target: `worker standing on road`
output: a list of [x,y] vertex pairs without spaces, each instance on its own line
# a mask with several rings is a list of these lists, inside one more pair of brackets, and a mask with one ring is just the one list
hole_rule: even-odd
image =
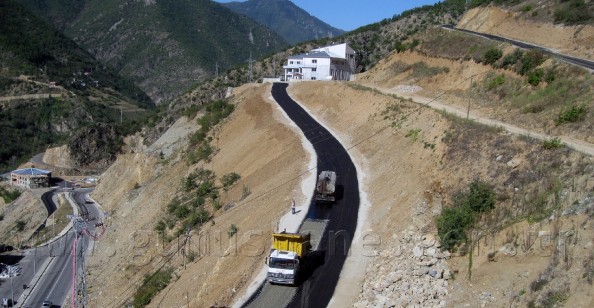
[[293,199],[292,198],[291,204],[292,214],[295,214],[296,212],[295,200]]

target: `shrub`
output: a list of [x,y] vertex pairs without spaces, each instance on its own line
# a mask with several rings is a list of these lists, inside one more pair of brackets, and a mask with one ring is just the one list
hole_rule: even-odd
[[474,216],[469,208],[461,206],[456,206],[449,208],[444,208],[441,214],[436,218],[436,223],[438,230],[438,235],[440,238],[442,246],[445,250],[450,250],[458,244],[467,240],[466,230],[474,223]]
[[520,60],[520,66],[517,72],[522,75],[525,75],[538,66],[544,62],[545,58],[543,54],[539,50],[532,49],[525,53]]
[[146,275],[143,281],[143,283],[139,288],[134,295],[133,304],[135,308],[143,307],[149,304],[154,296],[168,285],[171,279],[171,276],[173,272],[173,269],[167,268],[165,269],[161,269],[157,271],[151,275]]
[[554,14],[556,24],[557,23],[562,23],[573,24],[584,23],[588,21],[593,17],[587,5],[584,0],[570,0],[562,7],[556,10]]
[[235,224],[231,224],[228,231],[228,237],[230,238],[237,233],[238,229],[236,225]]
[[553,149],[561,148],[564,146],[560,139],[558,138],[551,138],[553,139],[543,141],[543,145],[544,149],[548,149],[546,150]]
[[514,65],[523,57],[523,53],[520,49],[516,49],[513,53],[507,55],[503,58],[502,65],[503,68]]
[[16,223],[16,230],[20,232],[24,230],[26,225],[26,222],[22,220],[17,220]]
[[544,71],[541,69],[537,69],[528,73],[528,83],[532,85],[532,86],[536,86],[540,83],[543,78],[544,74]]
[[567,108],[560,113],[556,121],[556,125],[560,125],[565,123],[576,122],[580,121],[584,119],[587,113],[587,107],[583,105],[579,106],[572,106],[568,108]]
[[240,175],[234,172],[233,172],[223,175],[220,181],[222,184],[225,191],[239,180],[241,177]]
[[490,90],[491,90],[505,83],[505,75],[501,74],[502,75],[498,75],[493,78],[488,80],[487,85],[487,89]]
[[167,225],[166,224],[163,220],[159,220],[154,228],[157,233],[162,234],[163,234],[166,229]]
[[480,214],[494,208],[495,204],[495,195],[492,188],[489,184],[476,180],[469,184],[469,192],[462,193],[455,197],[453,206],[448,208],[444,208],[442,212],[436,219],[436,224],[443,249],[450,250],[459,244],[467,240],[467,232],[478,218]]
[[492,65],[502,57],[503,53],[501,50],[494,48],[490,48],[492,49],[487,50],[484,55],[483,58],[484,63],[487,64]]

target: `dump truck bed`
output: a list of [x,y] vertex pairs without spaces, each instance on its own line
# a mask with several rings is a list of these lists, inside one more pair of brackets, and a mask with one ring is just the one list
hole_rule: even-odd
[[273,241],[273,249],[280,251],[289,251],[294,252],[300,257],[304,256],[310,249],[310,234],[280,233],[272,233]]

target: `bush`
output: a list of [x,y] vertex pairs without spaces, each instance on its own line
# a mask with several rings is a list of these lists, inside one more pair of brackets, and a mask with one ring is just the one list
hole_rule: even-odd
[[507,68],[506,67],[515,65],[523,56],[523,52],[519,49],[517,49],[512,53],[507,55],[503,58],[502,65],[503,68]]
[[228,231],[228,237],[230,238],[237,233],[238,229],[236,225],[235,224],[231,224]]
[[438,230],[438,235],[441,240],[442,247],[447,250],[450,250],[458,244],[467,240],[466,230],[474,223],[474,215],[468,207],[458,206],[456,207],[448,208],[444,208],[441,214],[436,218],[436,223]]
[[505,75],[501,74],[502,75],[498,75],[493,78],[488,80],[487,85],[487,89],[490,90],[491,90],[505,83]]
[[484,63],[487,64],[492,65],[502,57],[503,53],[501,50],[494,48],[490,48],[492,49],[487,50],[484,55],[483,58]]
[[154,296],[168,285],[171,279],[171,276],[173,272],[173,269],[167,268],[165,269],[161,269],[151,275],[146,275],[143,281],[143,283],[139,288],[134,295],[133,304],[135,308],[143,307],[149,304]]
[[21,220],[17,220],[16,223],[16,230],[19,232],[23,231],[25,229],[26,223],[25,221]]
[[221,184],[222,184],[225,191],[239,180],[241,177],[240,175],[234,172],[232,172],[222,176],[222,177],[220,180]]
[[543,54],[539,51],[534,49],[530,49],[526,54],[524,54],[520,60],[520,67],[517,72],[522,75],[525,75],[544,62],[545,58]]
[[576,122],[580,121],[584,119],[587,113],[587,107],[583,105],[579,106],[572,106],[568,108],[567,108],[560,113],[556,121],[556,125],[560,125],[565,123]]
[[588,21],[593,17],[587,5],[584,0],[569,0],[563,7],[556,10],[554,14],[556,24],[557,23],[562,23],[573,24],[584,23]]
[[558,138],[551,138],[553,139],[543,141],[543,145],[544,149],[548,149],[546,150],[553,149],[561,148],[564,146],[560,139]]
[[532,85],[532,86],[536,86],[540,83],[543,78],[544,74],[544,71],[541,69],[537,69],[528,73],[528,83]]
[[467,240],[467,232],[479,217],[483,213],[494,208],[495,204],[495,195],[492,188],[489,184],[476,180],[469,184],[469,191],[461,194],[454,198],[454,205],[448,208],[444,208],[442,212],[436,219],[436,224],[443,249],[450,250],[459,244]]

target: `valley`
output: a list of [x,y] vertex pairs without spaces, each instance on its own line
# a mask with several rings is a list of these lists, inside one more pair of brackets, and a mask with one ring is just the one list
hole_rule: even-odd
[[[190,75],[160,64],[139,74],[122,63],[118,49],[129,43],[118,36],[133,37],[129,17],[113,18],[141,5],[145,14],[169,14],[176,10],[155,0],[118,7],[103,3],[110,11],[99,24],[116,23],[103,41],[91,36],[85,20],[101,7],[97,4],[81,6],[59,20],[50,9],[46,14],[72,38],[120,73],[130,77],[156,104],[114,86],[94,87],[82,90],[63,82],[47,91],[55,78],[46,73],[17,77],[15,64],[9,74],[0,75],[0,105],[7,121],[18,118],[13,110],[37,110],[44,127],[52,127],[61,137],[48,137],[36,159],[63,175],[95,173],[97,185],[90,195],[102,209],[105,234],[94,242],[85,264],[86,300],[89,307],[251,307],[255,306],[400,307],[416,306],[439,307],[591,307],[594,303],[592,284],[594,273],[594,135],[594,82],[591,69],[564,60],[555,54],[455,29],[474,31],[533,44],[564,55],[591,61],[592,2],[580,1],[470,1],[449,1],[415,9],[357,30],[296,45],[259,59],[207,78],[200,63]],[[314,229],[314,266],[296,286],[273,285],[266,281],[273,233],[294,232]],[[27,222],[20,236],[31,238],[35,227],[50,223],[31,191],[15,188],[21,195],[9,195],[13,188],[4,182],[0,243],[10,242],[18,220]],[[357,62],[350,81],[301,79],[312,66],[321,71],[323,55],[310,50],[329,45],[337,40],[355,48]],[[317,176],[323,170],[336,170],[342,191],[335,202],[323,205],[314,201]],[[163,42],[172,38],[194,56],[188,37],[162,34]],[[15,151],[6,151],[1,164],[18,166]],[[67,109],[67,118],[93,123],[75,126],[57,115]],[[566,14],[577,6],[587,13],[575,21]],[[96,78],[97,74],[81,69],[81,78]],[[29,128],[28,124],[13,123],[17,133]],[[72,299],[67,295],[55,300],[67,306]],[[290,82],[274,78],[292,73]],[[139,57],[139,61],[159,62],[154,58]],[[340,61],[328,52],[329,63]],[[181,58],[171,60],[178,65],[187,62]],[[306,56],[320,56],[311,64]],[[182,1],[184,9],[197,8]],[[168,29],[178,29],[171,20]]]

